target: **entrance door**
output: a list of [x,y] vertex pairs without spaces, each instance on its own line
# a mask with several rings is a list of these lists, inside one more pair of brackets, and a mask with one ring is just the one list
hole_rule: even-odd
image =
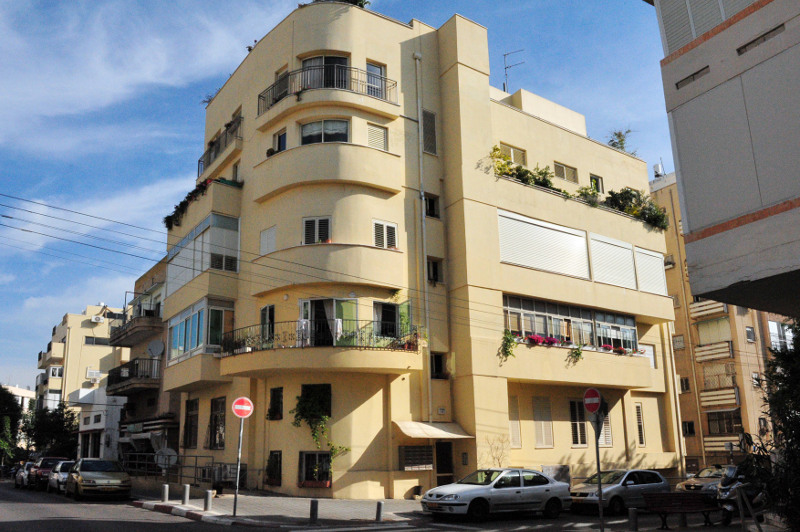
[[439,441],[435,443],[436,461],[436,480],[437,486],[453,483],[454,479],[453,475],[454,471],[453,464],[453,449],[452,442],[446,441]]

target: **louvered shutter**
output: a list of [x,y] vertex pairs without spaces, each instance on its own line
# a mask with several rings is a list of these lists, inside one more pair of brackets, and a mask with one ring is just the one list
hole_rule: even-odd
[[397,248],[396,235],[396,227],[391,225],[386,225],[386,246],[389,248]]
[[637,430],[638,442],[638,446],[645,446],[645,436],[643,416],[643,408],[641,403],[636,403],[635,407],[636,409]]
[[308,219],[304,221],[304,244],[311,244],[316,243],[316,219]]
[[510,448],[522,448],[518,400],[517,396],[509,396],[509,414],[508,412],[509,420]]
[[367,124],[368,142],[368,146],[382,150],[387,150],[387,128],[382,127],[371,124]]
[[636,280],[633,256],[633,250],[630,244],[594,234],[590,234],[591,248],[592,269],[594,276],[594,281],[632,289],[636,289]]
[[504,144],[500,144],[500,150],[501,154],[506,156],[513,161],[512,153],[512,149],[511,147]]
[[324,242],[330,239],[330,219],[326,218],[321,218],[317,220],[318,226],[318,237],[319,241]]
[[533,413],[537,447],[553,447],[552,418],[550,402],[549,397],[533,397]]
[[612,445],[612,436],[611,431],[610,416],[606,415],[603,422],[600,435],[598,442],[600,446],[611,447]]
[[635,248],[636,264],[636,270],[639,290],[660,295],[667,295],[667,290],[664,266],[664,259],[662,254],[644,249]]
[[692,20],[694,24],[696,37],[698,37],[720,24],[723,20],[718,0],[689,0],[692,14]]
[[385,246],[384,231],[384,225],[378,222],[374,222],[374,245],[377,247],[382,248]]
[[543,270],[586,279],[589,279],[589,266],[585,232],[525,217],[504,211],[498,211],[500,250],[500,257],[502,262]]
[[661,2],[660,6],[664,31],[667,42],[668,53],[672,53],[693,40],[689,14],[686,3],[682,1],[672,1],[670,2]]
[[424,152],[435,155],[437,152],[436,127],[435,122],[435,114],[429,111],[423,110],[423,148]]

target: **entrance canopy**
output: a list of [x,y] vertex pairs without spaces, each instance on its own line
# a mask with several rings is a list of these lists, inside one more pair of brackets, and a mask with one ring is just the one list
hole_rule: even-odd
[[398,428],[407,436],[412,438],[433,439],[474,439],[474,437],[466,433],[459,424],[452,422],[426,422],[404,421],[394,421]]

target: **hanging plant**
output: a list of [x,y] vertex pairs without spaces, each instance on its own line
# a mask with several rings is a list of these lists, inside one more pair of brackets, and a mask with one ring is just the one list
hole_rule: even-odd
[[583,346],[575,346],[567,351],[566,362],[568,367],[574,366],[576,364],[583,358]]
[[514,357],[514,349],[517,344],[517,337],[509,329],[505,329],[501,340],[501,344],[497,355],[500,360],[500,366],[507,361],[509,357]]
[[330,465],[332,470],[334,460],[343,453],[351,451],[349,447],[338,445],[330,440],[329,416],[330,408],[330,386],[309,386],[303,388],[303,393],[297,397],[297,406],[288,413],[294,415],[293,425],[298,428],[304,423],[309,427],[312,439],[318,449],[322,449],[323,439],[330,452]]

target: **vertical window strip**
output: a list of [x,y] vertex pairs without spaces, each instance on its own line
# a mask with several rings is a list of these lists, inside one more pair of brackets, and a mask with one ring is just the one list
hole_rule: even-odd
[[604,419],[598,443],[600,447],[613,447],[612,433],[611,428],[610,415],[607,414]]
[[643,416],[643,408],[642,403],[635,403],[636,412],[637,432],[638,446],[642,447],[645,446],[645,432]]
[[518,396],[509,396],[509,423],[510,445],[511,448],[522,448],[521,435],[519,412]]
[[435,155],[437,154],[436,123],[436,117],[435,113],[423,109],[422,121],[423,119],[423,152]]
[[573,446],[583,446],[587,445],[585,415],[583,401],[570,401],[570,414],[572,438],[572,442]]

